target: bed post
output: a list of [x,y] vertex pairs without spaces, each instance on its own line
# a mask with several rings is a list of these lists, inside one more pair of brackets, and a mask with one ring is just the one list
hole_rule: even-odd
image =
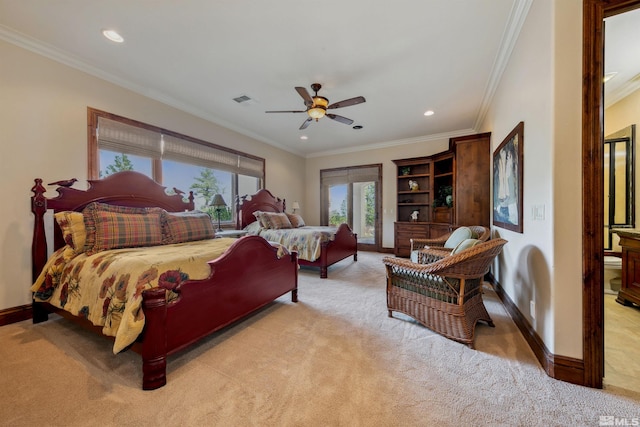
[[[36,177],[35,184],[31,189],[34,194],[31,198],[31,209],[35,216],[32,243],[32,282],[35,282],[47,261],[47,244],[44,223],[44,216],[47,210],[47,200],[44,194],[46,191],[42,184],[42,179]],[[39,323],[48,320],[48,311],[39,304],[32,300],[32,313],[33,323]]]
[[142,339],[142,350],[141,352],[143,364],[143,389],[149,391],[166,385],[167,343],[166,318],[167,314],[166,293],[166,289],[162,288],[155,288],[143,291],[143,300],[142,304],[145,317],[145,327]]

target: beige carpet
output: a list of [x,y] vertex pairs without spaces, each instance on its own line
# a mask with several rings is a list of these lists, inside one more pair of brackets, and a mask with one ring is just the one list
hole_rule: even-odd
[[140,357],[133,353],[111,355],[111,343],[58,318],[39,325],[23,322],[0,328],[0,424],[10,426],[54,425],[59,426],[155,425],[234,426],[430,426],[434,425],[549,426],[557,425],[598,426],[605,415],[631,421],[640,417],[640,394],[623,389],[597,390],[576,386],[547,377],[492,290],[486,290],[485,303],[497,327],[477,326],[476,350],[443,338],[403,316],[387,318],[382,254],[360,253],[357,264],[348,259],[329,269],[329,279],[319,280],[317,271],[303,269],[300,274],[299,304],[291,303],[288,294],[250,319],[213,336],[190,350],[169,358],[167,386],[154,391],[141,391]]

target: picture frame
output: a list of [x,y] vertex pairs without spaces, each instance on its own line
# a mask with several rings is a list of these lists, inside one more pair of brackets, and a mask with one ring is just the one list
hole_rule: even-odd
[[516,126],[495,150],[493,154],[493,225],[523,234],[523,164],[524,122],[520,122]]

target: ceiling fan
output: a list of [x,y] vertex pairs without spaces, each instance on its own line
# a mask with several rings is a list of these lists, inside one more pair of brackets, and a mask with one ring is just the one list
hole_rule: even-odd
[[336,114],[328,113],[326,110],[346,107],[366,102],[365,98],[361,96],[356,97],[337,102],[329,105],[329,99],[318,95],[318,91],[323,87],[319,83],[315,83],[310,86],[316,94],[312,97],[304,87],[295,87],[295,89],[302,98],[307,109],[303,110],[271,111],[266,111],[266,113],[307,113],[309,117],[302,124],[299,129],[301,130],[306,129],[311,122],[315,119],[317,121],[325,115],[331,119],[344,124],[351,125],[353,120]]

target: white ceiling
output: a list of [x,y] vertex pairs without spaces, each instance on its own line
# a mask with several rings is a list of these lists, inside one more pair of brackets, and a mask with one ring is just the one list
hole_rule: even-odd
[[[0,38],[21,46],[249,136],[300,155],[313,156],[457,136],[475,132],[484,115],[532,0],[397,0],[392,3],[360,0],[311,2],[304,0],[281,0],[274,2],[238,0],[108,0],[0,0]],[[299,110],[305,107],[294,86],[310,87],[315,82],[323,84],[319,94],[332,102],[363,95],[367,103],[331,110],[364,127],[360,131],[325,117],[302,132],[299,127],[307,117],[305,113],[266,114],[265,110]],[[121,45],[110,42],[101,35],[103,29],[116,29],[126,40]],[[240,105],[232,99],[244,95],[253,99]],[[430,118],[422,114],[428,109],[436,111]]]

